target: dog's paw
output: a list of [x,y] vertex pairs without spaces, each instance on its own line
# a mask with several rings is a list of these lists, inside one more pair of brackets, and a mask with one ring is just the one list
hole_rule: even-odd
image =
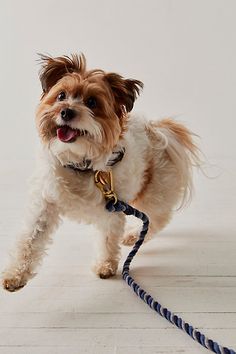
[[[121,243],[126,246],[132,246],[136,243],[140,236],[141,229],[134,229],[129,231],[124,235],[122,240]],[[153,233],[149,231],[145,237],[144,242],[145,243],[151,239],[153,235]]]
[[4,289],[10,292],[14,292],[21,289],[22,288],[26,285],[26,281],[21,279],[17,277],[16,278],[12,277],[13,278],[8,277],[10,278],[3,278],[2,283]]
[[99,263],[96,264],[93,269],[94,269],[95,273],[102,279],[106,279],[111,277],[115,275],[118,267],[118,262],[116,261],[112,261],[108,260],[110,261],[106,261]]
[[2,285],[4,289],[10,292],[14,292],[21,289],[22,288],[26,285],[27,281],[29,278],[29,274],[26,272],[17,272],[12,270],[14,269],[9,268],[2,273],[1,277]]
[[133,246],[136,242],[138,239],[138,234],[136,232],[132,232],[132,233],[125,234],[121,242],[123,245],[128,246]]

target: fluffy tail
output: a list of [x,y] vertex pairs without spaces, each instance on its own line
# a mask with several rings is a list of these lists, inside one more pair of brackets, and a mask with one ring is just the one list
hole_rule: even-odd
[[151,123],[152,127],[155,128],[155,133],[159,135],[162,141],[163,147],[175,165],[178,171],[181,180],[183,195],[182,201],[180,207],[181,207],[191,200],[193,188],[192,179],[192,166],[200,166],[199,152],[201,152],[196,145],[193,140],[193,136],[197,136],[187,129],[184,125],[169,118],[167,118],[160,121]]

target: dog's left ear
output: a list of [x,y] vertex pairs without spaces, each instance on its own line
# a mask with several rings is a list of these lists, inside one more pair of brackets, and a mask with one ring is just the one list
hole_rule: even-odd
[[134,102],[139,94],[144,85],[141,81],[132,79],[124,79],[121,75],[114,73],[109,73],[104,76],[105,80],[109,85],[111,89],[116,103],[118,116],[119,116],[123,115],[122,106],[125,106],[127,112],[130,112],[133,108]]
[[39,76],[44,94],[48,92],[63,76],[69,73],[76,72],[82,72],[86,70],[86,60],[83,54],[78,55],[76,54],[72,54],[71,57],[66,56],[58,57],[54,58],[46,55],[39,54],[40,58],[40,61],[42,65],[41,70]]

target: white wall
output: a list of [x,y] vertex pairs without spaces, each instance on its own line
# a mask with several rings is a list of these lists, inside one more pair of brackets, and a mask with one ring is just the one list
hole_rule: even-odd
[[126,76],[141,79],[145,84],[145,89],[134,109],[154,119],[173,114],[186,123],[194,131],[202,137],[201,147],[208,157],[216,157],[235,156],[236,101],[235,97],[236,79],[236,23],[235,19],[236,0],[121,0],[117,1],[111,0],[42,0],[38,1],[28,0],[1,0],[0,29],[0,44],[1,48],[0,65],[1,124],[0,159],[32,159],[38,140],[34,125],[34,113],[41,91],[37,75],[39,67],[36,61],[38,52],[60,55],[82,50],[86,54],[90,67],[97,67],[122,73]]

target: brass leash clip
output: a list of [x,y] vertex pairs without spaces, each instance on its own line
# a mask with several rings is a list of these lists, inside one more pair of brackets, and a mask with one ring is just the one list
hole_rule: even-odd
[[117,201],[117,196],[114,191],[113,180],[113,176],[111,171],[107,172],[103,171],[96,171],[94,177],[95,182],[96,186],[100,189],[106,199],[114,199],[114,203],[118,202]]

